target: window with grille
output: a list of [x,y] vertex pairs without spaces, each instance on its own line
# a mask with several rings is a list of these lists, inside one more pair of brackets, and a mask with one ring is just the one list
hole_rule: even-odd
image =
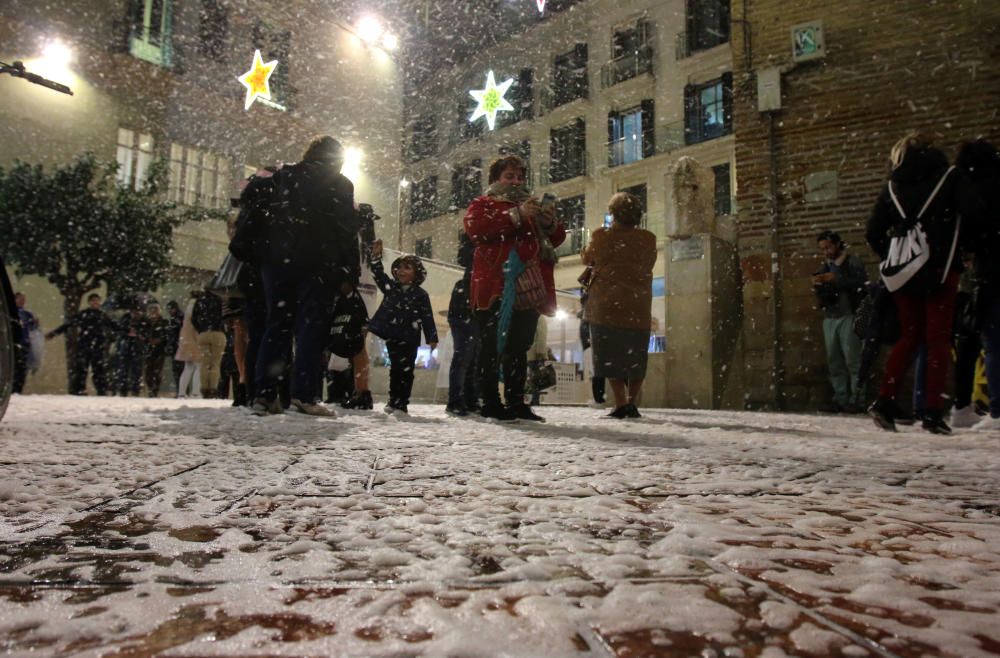
[[430,176],[420,181],[413,183],[410,187],[409,222],[416,223],[431,218],[437,214],[437,176]]
[[726,73],[722,77],[700,85],[688,85],[685,89],[685,142],[689,145],[717,138],[732,132],[732,109],[733,105],[732,88],[732,73]]
[[581,117],[567,125],[550,131],[550,148],[549,181],[553,183],[565,180],[586,174],[585,121]]
[[153,153],[154,141],[152,135],[122,128],[118,128],[116,159],[119,166],[117,173],[117,181],[123,186],[138,190],[143,184],[153,159]]
[[715,181],[714,195],[715,199],[715,215],[728,215],[732,214],[731,163],[725,163],[712,167],[714,175]]
[[232,173],[232,162],[223,156],[205,150],[174,143],[170,149],[168,198],[172,201],[186,205],[197,205],[209,208],[224,208],[229,206],[229,191]]
[[587,231],[585,227],[585,195],[579,195],[558,200],[556,206],[556,216],[564,225],[566,232],[566,238],[564,242],[557,250],[557,254],[561,256],[578,255],[586,245],[587,239]]
[[579,98],[586,98],[588,94],[588,73],[587,69],[588,47],[586,43],[577,43],[572,51],[558,56],[554,59],[553,74],[553,106],[559,106]]
[[639,106],[622,111],[610,113],[608,119],[608,133],[609,143],[608,164],[613,167],[631,163],[651,156],[655,153],[653,99],[646,99]]
[[450,207],[459,209],[466,208],[475,198],[481,194],[482,164],[479,158],[465,165],[456,167],[452,173]]
[[136,57],[164,67],[171,65],[172,0],[129,0],[128,9],[129,37],[129,52]]

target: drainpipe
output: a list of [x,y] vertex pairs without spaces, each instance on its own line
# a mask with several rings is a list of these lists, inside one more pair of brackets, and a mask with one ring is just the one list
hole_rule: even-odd
[[780,410],[784,408],[784,373],[782,317],[783,305],[783,291],[781,265],[780,215],[776,135],[775,112],[771,110],[768,114],[768,142],[770,171],[769,176],[771,203],[771,234],[772,238],[771,269],[773,288],[773,349],[772,382],[775,409]]

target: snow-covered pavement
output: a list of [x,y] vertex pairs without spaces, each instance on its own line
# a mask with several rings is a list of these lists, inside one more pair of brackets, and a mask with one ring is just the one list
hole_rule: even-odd
[[592,409],[542,407],[549,423],[502,425],[445,417],[442,407],[414,406],[405,422],[371,411],[326,420],[298,415],[258,418],[219,402],[31,396],[15,398],[0,428],[0,649],[14,655],[80,655],[575,656],[1000,656],[1000,436],[965,434],[942,438],[914,430],[892,435],[879,432],[865,419],[736,412],[652,410],[640,422],[609,421]]

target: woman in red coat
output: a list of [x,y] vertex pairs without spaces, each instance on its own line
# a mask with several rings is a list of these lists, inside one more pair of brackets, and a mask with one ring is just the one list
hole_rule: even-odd
[[[520,419],[542,421],[523,401],[527,371],[527,351],[532,344],[539,313],[553,314],[555,310],[554,264],[558,260],[554,250],[565,240],[565,229],[558,223],[552,205],[544,209],[524,187],[526,168],[524,161],[516,156],[505,156],[492,163],[489,170],[489,187],[486,194],[473,200],[464,219],[465,231],[476,245],[470,287],[470,303],[481,330],[482,342],[478,370],[483,400],[482,417],[504,420]],[[538,258],[548,297],[539,309],[512,310],[502,353],[498,354],[498,332],[502,331],[502,307],[505,282],[504,267],[514,250],[524,264]],[[501,404],[498,388],[498,359],[503,370],[506,406]]]

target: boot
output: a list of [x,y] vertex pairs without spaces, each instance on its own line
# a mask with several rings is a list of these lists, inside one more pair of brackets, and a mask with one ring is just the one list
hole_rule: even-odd
[[952,435],[952,428],[945,422],[942,410],[926,410],[923,415],[923,420],[922,425],[923,429],[933,434],[946,435]]
[[895,406],[892,399],[884,397],[880,397],[869,407],[868,412],[874,421],[876,425],[882,429],[895,432],[896,428],[894,418]]
[[505,407],[498,401],[488,401],[484,403],[480,412],[481,417],[488,419],[493,419],[502,422],[511,422],[516,420],[515,416],[509,409]]
[[247,392],[246,385],[242,383],[237,383],[234,388],[234,400],[232,406],[236,407],[245,406],[247,402]]
[[342,402],[340,406],[345,409],[368,410],[373,410],[373,399],[370,391],[361,391],[356,393],[348,399]]
[[545,422],[544,418],[534,413],[529,405],[522,404],[513,406],[509,409],[509,413],[513,415],[516,419],[538,422]]

